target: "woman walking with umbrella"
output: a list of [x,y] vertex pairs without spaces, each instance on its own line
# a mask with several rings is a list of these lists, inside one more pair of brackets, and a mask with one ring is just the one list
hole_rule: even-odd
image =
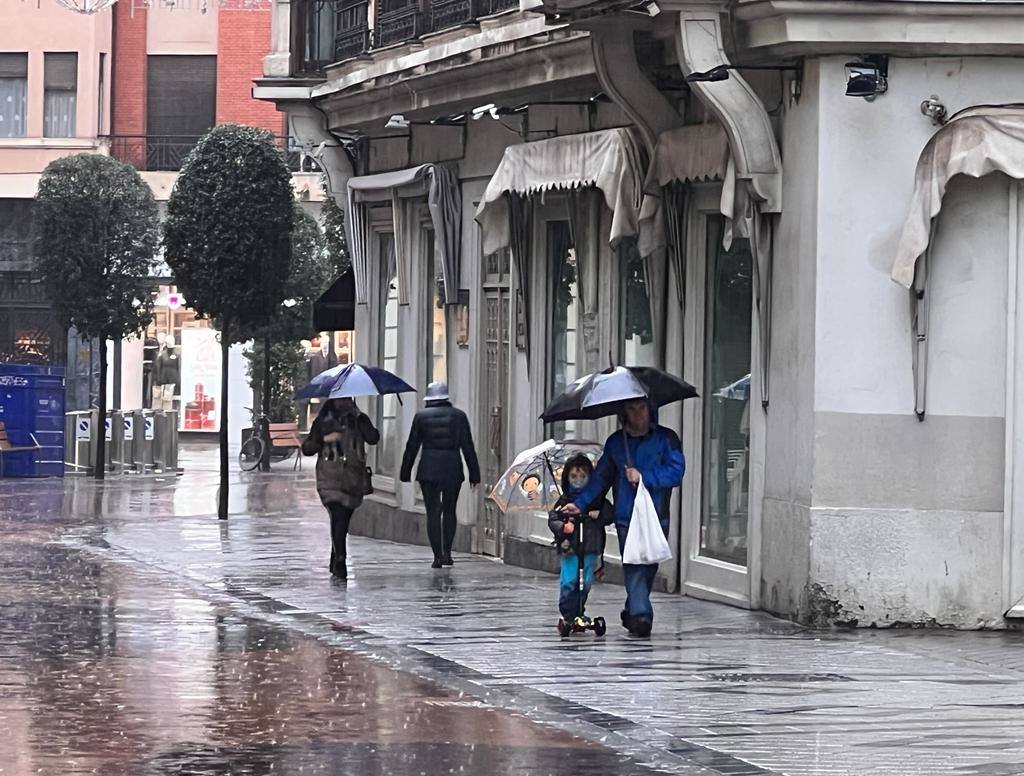
[[[611,488],[613,492],[616,530],[623,550],[632,518],[636,492],[641,480],[652,498],[663,533],[668,534],[670,492],[681,484],[685,469],[685,461],[679,438],[672,430],[657,424],[656,409],[663,404],[695,396],[696,392],[689,384],[655,369],[629,369],[620,367],[582,379],[568,392],[554,400],[542,417],[548,422],[569,417],[595,418],[618,413],[623,426],[606,440],[603,453],[587,486],[563,510],[563,514],[577,515],[600,494]],[[627,597],[621,616],[623,626],[634,635],[647,637],[653,626],[653,608],[649,597],[659,565],[623,563],[623,572]]]
[[347,536],[353,512],[362,504],[364,496],[372,492],[372,471],[368,468],[365,444],[376,445],[381,436],[366,413],[360,411],[353,397],[408,392],[415,390],[398,377],[382,369],[355,364],[326,370],[297,392],[297,398],[327,398],[302,446],[303,455],[318,455],[316,466],[316,487],[322,502],[329,512],[331,525],[330,573],[337,579],[347,579]]
[[482,478],[468,420],[464,413],[450,404],[447,383],[435,382],[428,386],[425,399],[425,407],[415,414],[401,465],[400,478],[402,482],[410,482],[413,464],[422,446],[423,451],[417,471],[417,479],[422,491],[427,513],[427,531],[434,557],[432,567],[439,568],[443,565],[453,566],[451,552],[457,528],[456,505],[464,478],[462,458],[465,458],[471,485],[477,486]]

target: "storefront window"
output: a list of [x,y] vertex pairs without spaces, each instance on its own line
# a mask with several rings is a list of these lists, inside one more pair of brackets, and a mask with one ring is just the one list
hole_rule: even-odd
[[649,292],[644,261],[639,254],[635,241],[627,241],[621,246],[619,259],[622,275],[620,286],[621,292],[620,311],[621,309],[622,363],[629,366],[655,366],[655,350]]
[[[562,393],[578,377],[576,360],[579,305],[575,251],[571,246],[570,230],[568,221],[548,221],[547,242],[547,264],[552,270],[549,381],[548,399],[552,398]],[[553,424],[550,431],[554,438],[572,438],[575,433],[575,422]],[[542,350],[545,344],[539,343]]]
[[[394,247],[394,238],[392,234],[380,234],[379,239],[379,252],[382,275],[381,284],[381,332],[379,356],[381,366],[387,370],[397,373],[399,340],[399,312],[398,283]],[[376,473],[394,478],[399,443],[397,422],[398,402],[395,395],[385,395],[378,402],[378,426],[381,436],[376,455]]]
[[751,336],[752,330],[752,261],[748,240],[735,240],[729,252],[722,248],[722,218],[709,219],[704,349],[705,355],[704,386],[701,555],[746,566],[747,560],[747,530],[749,505]]
[[447,382],[447,335],[444,280],[441,260],[435,253],[436,247],[433,230],[426,232],[427,242],[427,276],[431,281],[428,291],[428,300],[432,324],[431,335],[428,345],[428,360],[431,382]]

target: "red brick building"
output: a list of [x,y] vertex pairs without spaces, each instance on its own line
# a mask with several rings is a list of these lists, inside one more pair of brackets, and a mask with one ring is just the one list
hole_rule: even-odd
[[232,122],[265,128],[277,136],[285,135],[285,118],[269,103],[252,99],[252,81],[262,75],[263,59],[270,49],[270,10],[266,9],[236,9],[213,2],[205,4],[181,3],[174,9],[155,6],[148,9],[131,0],[123,0],[113,6],[112,104],[112,153],[144,170],[175,171],[198,137],[215,124]]

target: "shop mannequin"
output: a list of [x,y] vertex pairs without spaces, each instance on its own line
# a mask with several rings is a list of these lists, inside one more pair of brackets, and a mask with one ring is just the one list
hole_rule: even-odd
[[329,338],[322,338],[318,336],[314,336],[310,342],[313,351],[310,360],[310,378],[314,377],[324,371],[337,365],[338,361],[337,357],[333,351]]
[[158,343],[163,336],[162,345],[156,357],[154,365],[154,395],[153,408],[167,411],[173,410],[175,397],[180,393],[180,360],[173,335],[165,335],[157,334]]

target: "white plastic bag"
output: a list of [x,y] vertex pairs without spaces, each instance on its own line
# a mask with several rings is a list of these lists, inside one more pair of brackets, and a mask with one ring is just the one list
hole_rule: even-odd
[[642,565],[655,564],[672,558],[671,548],[664,534],[652,499],[642,480],[638,484],[631,518],[622,554],[622,563],[627,564],[638,564]]

